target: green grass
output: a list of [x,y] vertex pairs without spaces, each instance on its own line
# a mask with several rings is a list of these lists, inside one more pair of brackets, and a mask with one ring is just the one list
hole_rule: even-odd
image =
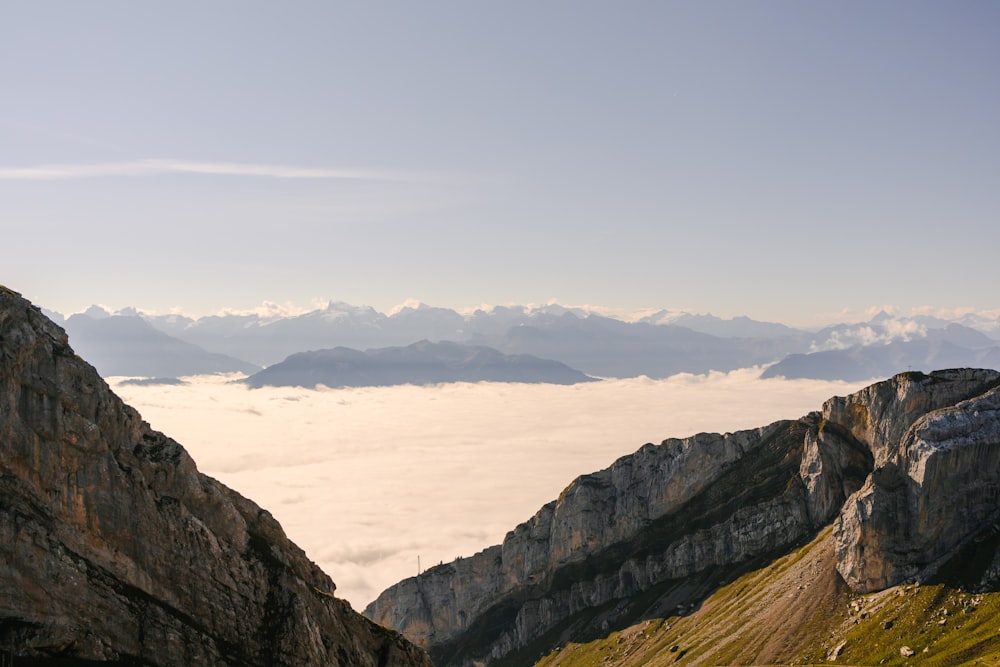
[[[963,551],[928,584],[900,586],[869,595],[854,595],[833,571],[832,530],[828,528],[809,544],[719,587],[689,615],[648,617],[594,639],[560,645],[534,663],[540,667],[663,667],[675,665],[912,665],[959,667],[966,665],[1000,665],[1000,592],[977,592],[971,581],[978,581],[988,562],[982,555],[995,553],[1000,541],[997,537]],[[827,661],[831,650],[843,643],[843,649],[835,661]],[[899,651],[904,646],[913,651],[912,657],[904,657]]]

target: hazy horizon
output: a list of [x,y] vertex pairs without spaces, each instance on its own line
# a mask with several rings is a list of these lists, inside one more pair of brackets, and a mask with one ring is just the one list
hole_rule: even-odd
[[385,311],[411,298],[446,307],[515,303],[591,304],[628,312],[661,307],[809,326],[874,307],[998,309],[994,252],[1000,245],[1000,149],[999,4],[974,0],[960,4],[917,1],[810,3],[533,3],[351,3],[304,0],[292,8],[256,0],[233,3],[38,0],[4,6],[0,61],[6,103],[0,115],[0,219],[4,220],[0,279],[35,302],[62,312],[100,303],[197,313],[256,308],[262,302],[302,304],[327,296]]
[[[592,313],[626,321],[634,321],[655,313],[664,312],[680,315],[711,316],[726,320],[743,317],[759,321],[769,321],[748,312],[721,314],[698,308],[673,307],[666,305],[629,309],[606,304],[571,304],[552,299],[542,303],[508,301],[502,303],[463,305],[430,303],[411,297],[384,309],[367,303],[352,303],[336,298],[315,298],[299,303],[288,300],[277,302],[264,300],[251,307],[224,307],[211,311],[198,312],[176,305],[165,310],[149,309],[138,303],[109,305],[98,298],[87,303],[60,308],[33,300],[30,295],[21,293],[38,307],[65,317],[84,313],[95,306],[113,314],[133,309],[141,314],[153,316],[176,315],[195,319],[231,315],[255,315],[265,318],[291,317],[325,309],[330,304],[341,303],[360,308],[372,308],[382,314],[391,316],[405,308],[429,307],[450,309],[466,317],[477,310],[489,311],[495,308],[523,307],[531,310],[554,306]],[[880,304],[857,310],[842,309],[838,312],[801,312],[798,317],[790,320],[769,320],[787,326],[805,329],[822,327],[837,323],[865,323],[883,312],[895,317],[931,316],[951,321],[970,314],[1000,321],[1000,308],[975,308],[957,305],[949,306],[915,306],[907,309],[895,304]],[[7,286],[19,292],[16,287]]]
[[183,385],[155,386],[122,385],[121,378],[110,378],[111,387],[154,427],[183,444],[200,469],[272,512],[295,542],[335,580],[339,594],[360,610],[387,586],[416,573],[418,556],[424,568],[501,543],[505,533],[529,518],[577,476],[601,469],[646,443],[708,431],[721,432],[763,426],[778,419],[801,417],[834,395],[842,395],[868,384],[818,381],[759,380],[759,368],[697,376],[684,373],[661,381],[643,377],[570,386],[488,383],[346,389],[265,388],[252,390],[230,381],[236,376],[200,376]]

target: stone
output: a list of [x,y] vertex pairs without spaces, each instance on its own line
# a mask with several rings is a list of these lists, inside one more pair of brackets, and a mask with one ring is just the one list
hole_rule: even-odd
[[997,372],[962,369],[928,375],[905,374],[824,408],[847,422],[852,431],[871,445],[876,466],[862,488],[847,501],[835,522],[839,571],[853,591],[863,592],[881,590],[915,578],[925,579],[947,558],[998,517],[998,489],[1000,485],[1000,384]]

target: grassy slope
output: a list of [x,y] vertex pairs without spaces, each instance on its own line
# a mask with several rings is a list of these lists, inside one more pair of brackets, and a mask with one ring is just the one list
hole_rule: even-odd
[[[720,587],[687,615],[648,614],[630,626],[585,643],[566,643],[542,658],[535,664],[546,667],[702,665],[787,665],[791,664],[888,665],[916,664],[932,666],[1000,665],[1000,592],[973,593],[964,582],[977,580],[1000,542],[996,536],[972,546],[946,566],[936,580],[923,585],[899,586],[871,595],[855,595],[848,590],[836,572],[831,528],[826,528],[814,541]],[[901,655],[903,646],[913,651],[912,658]],[[831,652],[842,645],[838,656],[831,662]]]

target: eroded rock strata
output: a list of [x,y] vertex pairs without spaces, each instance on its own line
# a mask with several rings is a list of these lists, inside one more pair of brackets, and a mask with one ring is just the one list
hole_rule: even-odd
[[84,661],[149,665],[430,665],[427,655],[396,634],[367,620],[333,595],[335,584],[292,543],[268,512],[199,471],[181,445],[153,429],[112,393],[94,369],[74,354],[64,332],[17,294],[0,287],[0,644],[6,654],[34,664],[78,664]]
[[562,642],[596,617],[607,627],[640,595],[650,591],[666,600],[686,599],[676,591],[705,589],[748,563],[782,553],[812,537],[822,527],[833,523],[837,568],[844,580],[857,591],[870,591],[930,575],[943,560],[998,519],[1000,479],[1000,372],[960,369],[926,374],[905,373],[844,398],[829,399],[821,410],[799,419],[730,434],[707,434],[645,446],[602,471],[577,478],[558,498],[507,535],[502,544],[403,581],[382,593],[365,611],[366,615],[400,631],[430,652],[437,665],[468,665],[504,659],[530,648],[545,650],[545,638],[562,631]]

